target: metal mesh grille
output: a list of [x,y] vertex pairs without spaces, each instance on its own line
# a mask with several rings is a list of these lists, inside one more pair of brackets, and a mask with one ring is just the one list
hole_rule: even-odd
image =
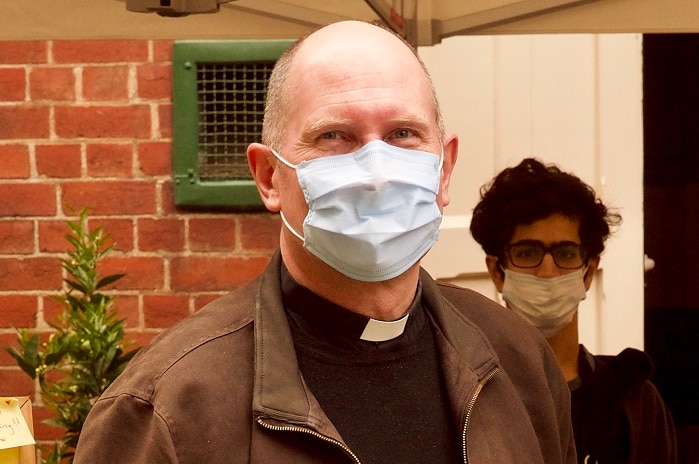
[[250,63],[238,62],[236,63],[198,63],[197,69],[198,104],[199,108],[199,175],[202,180],[232,180],[251,179],[246,156],[246,150],[249,143],[260,141],[267,83],[275,62],[258,62]]

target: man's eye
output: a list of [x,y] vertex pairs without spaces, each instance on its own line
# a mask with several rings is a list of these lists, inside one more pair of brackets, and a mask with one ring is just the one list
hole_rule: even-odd
[[516,248],[513,248],[512,253],[513,251],[514,256],[520,258],[527,258],[532,256],[536,254],[536,250],[531,248],[527,248],[520,247]]
[[579,250],[578,250],[574,248],[561,248],[558,252],[558,254],[561,258],[566,259],[575,259],[580,257],[580,255]]
[[397,138],[406,138],[411,136],[412,132],[410,130],[406,129],[399,129],[394,132],[394,137]]
[[339,138],[339,134],[337,132],[331,131],[332,132],[327,132],[323,133],[320,135],[320,139],[329,140],[334,140]]

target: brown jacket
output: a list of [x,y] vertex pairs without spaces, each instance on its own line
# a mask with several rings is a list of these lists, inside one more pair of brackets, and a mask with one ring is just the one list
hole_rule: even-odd
[[[260,277],[238,290],[220,298],[155,339],[149,346],[143,349],[93,407],[83,428],[75,458],[75,464],[140,464],[179,463],[183,464],[296,463],[359,463],[305,384],[298,369],[291,336],[281,303],[279,253]],[[533,329],[499,305],[473,291],[437,284],[424,271],[421,276],[424,304],[436,332],[454,419],[462,431],[464,463],[533,464],[575,463],[568,388],[546,341]]]

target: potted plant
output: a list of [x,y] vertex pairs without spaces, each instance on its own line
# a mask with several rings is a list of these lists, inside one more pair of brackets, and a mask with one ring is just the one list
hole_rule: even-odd
[[34,379],[38,379],[41,399],[45,407],[54,413],[45,423],[65,429],[65,434],[43,457],[43,462],[53,464],[72,462],[74,451],[85,419],[95,401],[123,370],[137,350],[126,351],[130,344],[124,342],[124,320],[118,318],[116,309],[112,306],[117,296],[101,293],[104,287],[120,279],[125,274],[115,274],[102,277],[97,270],[99,262],[113,249],[107,242],[109,237],[100,226],[90,231],[87,222],[87,210],[83,209],[79,214],[79,221],[66,223],[73,232],[65,236],[73,249],[61,263],[67,274],[63,291],[54,298],[64,306],[56,324],[50,324],[53,329],[47,339],[28,329],[18,329],[18,348],[6,348],[21,369]]

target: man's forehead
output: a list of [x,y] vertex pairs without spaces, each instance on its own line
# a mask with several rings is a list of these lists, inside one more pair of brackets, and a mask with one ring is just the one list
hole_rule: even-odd
[[547,244],[565,241],[575,241],[579,240],[579,220],[559,214],[554,214],[545,218],[529,223],[522,223],[515,225],[511,242],[527,239],[541,241]]
[[343,21],[325,27],[307,37],[296,52],[295,64],[303,70],[313,69],[318,67],[350,65],[355,62],[359,64],[371,62],[380,67],[386,67],[394,63],[405,68],[411,60],[413,65],[418,64],[417,59],[411,49],[395,35],[379,27],[358,21]]

